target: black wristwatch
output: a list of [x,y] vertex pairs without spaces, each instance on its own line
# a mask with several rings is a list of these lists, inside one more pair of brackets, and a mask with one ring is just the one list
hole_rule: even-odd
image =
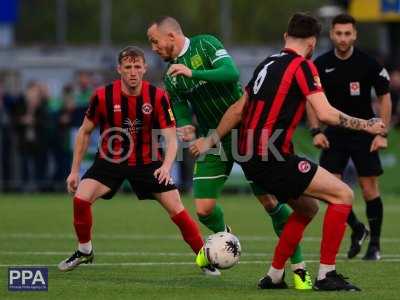
[[322,133],[322,130],[319,128],[311,128],[310,131],[311,136],[314,137],[318,134]]

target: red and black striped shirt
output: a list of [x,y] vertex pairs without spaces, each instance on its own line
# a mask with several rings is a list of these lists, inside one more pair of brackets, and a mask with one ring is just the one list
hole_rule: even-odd
[[312,61],[306,59],[290,49],[284,49],[281,53],[273,55],[264,60],[256,69],[251,80],[246,87],[246,92],[249,96],[243,112],[242,121],[239,137],[239,152],[242,156],[251,154],[261,156],[269,155],[268,142],[270,139],[274,146],[281,154],[286,155],[293,153],[292,136],[305,111],[306,96],[317,92],[321,92],[322,88],[319,79],[318,72]]
[[161,160],[161,153],[158,149],[158,139],[155,138],[153,129],[161,129],[176,126],[168,97],[165,91],[152,85],[146,81],[142,81],[142,87],[140,96],[131,96],[124,94],[121,90],[121,80],[116,80],[110,84],[97,89],[93,95],[85,116],[95,124],[100,126],[100,142],[97,157],[113,162],[127,164],[131,166],[148,164],[154,160]]

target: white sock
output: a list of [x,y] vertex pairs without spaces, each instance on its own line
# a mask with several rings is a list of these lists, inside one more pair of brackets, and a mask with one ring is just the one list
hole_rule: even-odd
[[271,277],[273,283],[278,283],[282,281],[283,274],[284,272],[284,268],[282,269],[276,269],[272,266],[271,266],[267,274],[267,275]]
[[325,279],[327,273],[331,271],[335,270],[335,265],[332,265],[320,264],[319,268],[318,279],[319,280]]
[[91,241],[89,241],[85,243],[79,243],[78,248],[79,251],[85,254],[87,254],[91,253],[92,249],[92,245]]
[[296,264],[291,264],[291,268],[293,272],[294,271],[298,269],[302,269],[304,270],[306,269],[306,265],[304,261]]

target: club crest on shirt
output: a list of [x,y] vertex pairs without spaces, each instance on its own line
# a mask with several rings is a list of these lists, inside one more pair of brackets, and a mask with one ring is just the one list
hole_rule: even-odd
[[311,170],[311,166],[310,162],[306,161],[307,160],[303,160],[298,163],[298,170],[302,173],[307,173]]
[[152,105],[149,103],[144,103],[142,106],[142,112],[147,115],[151,114],[153,109]]
[[191,64],[194,69],[197,69],[204,64],[203,63],[201,56],[198,54],[197,54],[191,57]]
[[353,96],[359,96],[360,94],[360,82],[350,82],[350,95]]

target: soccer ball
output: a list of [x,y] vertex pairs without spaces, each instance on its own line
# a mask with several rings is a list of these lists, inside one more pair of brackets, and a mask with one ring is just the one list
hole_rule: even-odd
[[208,260],[211,264],[217,268],[222,269],[228,269],[232,267],[239,262],[240,257],[241,253],[241,246],[239,241],[236,236],[230,233],[226,232],[220,232],[209,236],[206,241],[204,247],[205,253]]

